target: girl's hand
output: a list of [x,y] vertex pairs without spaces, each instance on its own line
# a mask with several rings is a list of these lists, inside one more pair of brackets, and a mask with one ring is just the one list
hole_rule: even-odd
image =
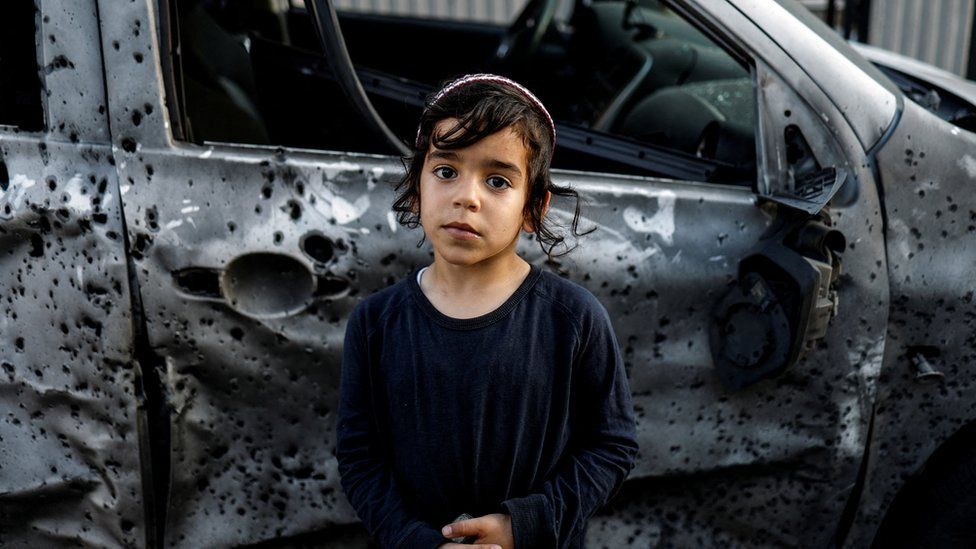
[[[511,517],[506,514],[495,513],[449,524],[442,529],[442,534],[446,537],[450,538],[472,536],[476,536],[475,545],[468,545],[449,543],[440,547],[454,549],[478,547],[482,549],[489,549],[493,546],[497,549],[514,549],[514,538],[511,525]],[[450,532],[446,531],[450,527]]]

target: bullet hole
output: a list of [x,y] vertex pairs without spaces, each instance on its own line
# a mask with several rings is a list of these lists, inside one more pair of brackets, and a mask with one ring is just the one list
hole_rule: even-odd
[[305,236],[301,241],[300,247],[305,254],[317,262],[322,263],[326,263],[333,258],[334,254],[333,245],[329,239],[317,233],[313,233]]
[[315,295],[317,297],[335,297],[343,294],[349,290],[350,286],[349,280],[340,277],[330,276],[318,276],[317,281]]
[[57,184],[56,177],[52,176],[48,176],[46,179],[47,185],[50,191],[55,191],[57,187]]
[[79,142],[79,138],[76,132],[70,132],[69,137],[70,142],[73,143],[77,143]]
[[141,64],[143,61],[143,56],[141,53],[137,52],[133,54],[133,58],[136,62]]
[[230,331],[230,334],[235,340],[240,341],[243,339],[244,334],[243,330],[239,327],[234,326]]
[[146,115],[148,116],[152,114],[153,112],[153,107],[151,104],[147,103],[143,105],[143,111],[144,109]]
[[302,206],[298,201],[294,200],[289,200],[286,205],[287,210],[290,218],[294,221],[300,220],[302,213]]
[[218,272],[212,269],[200,268],[188,268],[177,271],[173,273],[174,281],[177,287],[185,293],[202,297],[221,298],[222,296],[220,289]]
[[223,456],[228,452],[229,448],[225,445],[218,445],[211,449],[210,454],[212,458],[217,459]]
[[275,231],[273,234],[273,241],[275,245],[280,245],[283,240],[283,235],[281,231]]
[[131,116],[131,119],[134,126],[138,126],[141,124],[142,118],[142,113],[138,110],[134,110]]
[[318,417],[322,418],[326,417],[331,411],[329,407],[324,405],[316,405],[312,407],[314,412]]
[[23,337],[19,337],[15,339],[15,348],[17,352],[24,352],[25,342],[24,344],[24,339]]
[[113,49],[117,51],[120,49],[120,45],[118,41],[113,41],[112,44]]
[[264,186],[261,190],[261,194],[264,199],[270,199],[272,195],[273,191],[272,187],[269,184],[268,186]]
[[154,169],[152,165],[148,164],[145,165],[145,171],[146,169],[147,176],[151,178],[154,174]]
[[90,295],[107,295],[109,291],[105,288],[97,286],[91,283],[86,285],[86,292]]
[[92,215],[92,219],[95,223],[102,224],[107,223],[108,219],[107,214],[103,213],[96,213]]
[[145,222],[148,229],[154,232],[159,231],[158,218],[158,214],[157,210],[155,206],[146,209],[145,216]]
[[67,325],[68,324],[62,323],[60,325],[60,329],[62,333],[66,335],[69,333],[69,329]]
[[152,237],[144,233],[138,233],[132,246],[131,254],[136,259],[143,259],[152,242]]
[[49,39],[52,44],[54,44],[56,43],[56,39],[55,35],[51,34],[50,36],[49,34]]
[[791,117],[792,112],[790,112],[792,111],[788,109],[784,111],[784,116],[788,118]]
[[100,337],[102,332],[102,324],[99,322],[86,316],[82,320],[82,324],[87,328],[95,331],[96,337]]
[[32,257],[42,257],[44,254],[44,241],[38,233],[33,233],[30,238],[31,248],[29,255]]
[[123,518],[120,522],[120,526],[123,531],[127,533],[131,532],[135,526],[134,522]]
[[236,225],[234,222],[230,221],[228,223],[227,221],[227,226],[228,230],[232,233],[236,231]]
[[55,71],[63,69],[73,69],[74,65],[68,58],[63,55],[58,55],[52,59],[51,63],[45,68],[45,73],[49,74]]
[[122,138],[121,145],[124,151],[128,153],[135,153],[137,148],[136,142],[131,138]]
[[260,204],[256,204],[255,207],[254,212],[257,214],[261,214],[263,210]]

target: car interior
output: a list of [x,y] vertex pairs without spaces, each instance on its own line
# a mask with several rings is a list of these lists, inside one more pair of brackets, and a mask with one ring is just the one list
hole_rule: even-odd
[[[426,96],[444,82],[467,72],[492,72],[510,76],[535,91],[557,121],[558,140],[554,168],[656,176],[754,187],[756,178],[756,93],[750,64],[692,25],[671,3],[657,0],[529,0],[509,24],[350,10],[337,12],[341,31],[360,82],[385,124],[402,140],[410,142]],[[171,64],[184,140],[195,142],[228,142],[388,154],[397,153],[363,124],[323,54],[312,12],[299,0],[285,2],[271,0],[170,0],[170,34],[178,43]]]

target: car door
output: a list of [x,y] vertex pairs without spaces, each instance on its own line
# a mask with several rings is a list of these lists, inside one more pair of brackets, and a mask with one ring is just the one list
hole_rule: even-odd
[[143,429],[140,371],[133,357],[133,329],[120,200],[109,131],[100,47],[89,38],[99,30],[95,2],[61,3],[15,2],[5,6],[0,26],[0,269],[4,274],[0,283],[0,417],[0,543],[23,547],[100,546],[140,546],[146,534],[140,446]]
[[[219,18],[186,3],[181,6],[145,1],[120,4],[102,1],[102,36],[116,163],[148,337],[146,359],[156,371],[158,401],[152,406],[161,427],[153,432],[156,499],[166,510],[153,518],[169,547],[231,546],[325,530],[331,525],[355,522],[355,514],[342,495],[332,450],[344,321],[360,298],[397,280],[431,256],[416,245],[421,235],[401,229],[390,212],[392,186],[403,167],[395,157],[314,150],[303,150],[229,142],[266,139],[268,129],[256,115],[244,46]],[[153,29],[176,33],[179,23],[185,31],[182,57],[169,56],[174,50],[163,49]],[[198,63],[179,77],[187,94],[167,95],[161,73],[171,74],[176,63]],[[331,102],[323,96],[311,111],[346,117],[349,108],[338,91]],[[180,140],[191,131],[208,139],[203,145]],[[182,119],[177,101],[187,98],[190,114]],[[302,119],[295,123],[318,124],[318,119]],[[294,90],[293,100],[302,101],[301,90]],[[183,133],[173,130],[183,120]],[[354,140],[354,127],[344,134]]]
[[[586,285],[609,309],[625,359],[638,420],[639,464],[608,511],[593,520],[590,543],[659,543],[674,545],[823,546],[837,533],[862,460],[869,429],[874,390],[883,355],[888,296],[881,207],[863,147],[840,110],[819,90],[818,84],[732,2],[668,2],[670,6],[722,48],[741,52],[750,62],[756,93],[757,180],[751,189],[691,180],[676,181],[566,172],[559,177],[585,191],[591,203],[585,212],[598,230],[562,263],[568,275]],[[793,222],[802,233],[812,229],[834,253],[833,277],[834,304],[820,303],[831,322],[816,329],[809,323],[801,354],[785,368],[752,375],[767,366],[736,355],[738,345],[775,354],[777,345],[765,306],[761,315],[745,314],[733,280],[753,289],[754,273],[770,281],[783,275],[787,262],[773,259],[776,240],[808,261],[818,255],[779,231]],[[812,173],[831,173],[842,184],[829,191],[810,186]],[[774,282],[772,286],[786,309],[801,301],[799,295]],[[837,64],[836,71],[851,70],[848,65]]]

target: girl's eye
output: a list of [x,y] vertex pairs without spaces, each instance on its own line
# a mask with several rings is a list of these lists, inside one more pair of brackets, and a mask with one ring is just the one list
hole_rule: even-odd
[[451,179],[456,175],[456,171],[452,168],[447,166],[439,166],[434,169],[433,172],[436,176],[442,179]]
[[510,183],[505,178],[498,176],[492,176],[487,179],[486,182],[491,188],[499,190],[510,186]]

